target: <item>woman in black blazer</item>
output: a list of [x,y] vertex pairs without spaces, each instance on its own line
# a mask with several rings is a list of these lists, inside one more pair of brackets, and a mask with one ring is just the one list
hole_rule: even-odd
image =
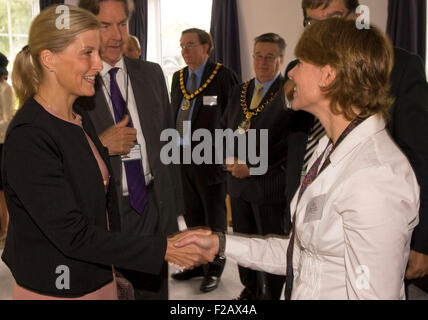
[[57,28],[58,16],[54,5],[42,11],[32,24],[29,36],[29,43],[17,56],[12,77],[15,90],[21,103],[25,102],[11,123],[7,131],[4,152],[3,172],[5,193],[10,215],[10,222],[6,245],[2,258],[9,267],[16,281],[14,298],[116,298],[114,271],[113,266],[150,273],[158,274],[165,259],[172,263],[186,267],[205,261],[192,246],[181,252],[172,245],[181,235],[168,239],[157,236],[135,236],[120,233],[119,217],[116,200],[114,183],[109,183],[111,170],[107,150],[102,146],[86,113],[74,103],[78,96],[89,96],[94,94],[95,77],[103,67],[99,55],[99,23],[96,17],[85,10],[69,6],[69,28]]

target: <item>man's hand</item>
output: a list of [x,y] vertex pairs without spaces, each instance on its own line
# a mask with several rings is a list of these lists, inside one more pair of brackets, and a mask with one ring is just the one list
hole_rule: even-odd
[[136,128],[127,127],[129,120],[130,120],[129,115],[125,115],[123,119],[115,125],[110,127],[99,136],[101,142],[109,151],[109,155],[122,155],[130,153],[130,149],[134,147],[136,143]]
[[217,252],[214,253],[214,250],[208,250],[202,247],[188,241],[183,244],[179,246],[178,243],[182,240],[188,237],[199,236],[205,237],[211,235],[212,232],[210,230],[200,229],[195,230],[191,230],[180,233],[174,236],[167,239],[167,249],[165,257],[165,260],[169,262],[169,263],[182,269],[190,269],[194,267],[199,265],[208,263],[213,261]]
[[[228,159],[225,164],[226,168],[232,175],[233,176],[239,179],[244,179],[250,176],[250,172],[248,167],[247,164],[243,163],[236,158],[231,158],[233,159]],[[229,163],[233,163],[234,164],[229,164]]]
[[411,250],[410,252],[408,264],[405,277],[409,280],[421,278],[427,275],[428,275],[428,255],[427,255]]

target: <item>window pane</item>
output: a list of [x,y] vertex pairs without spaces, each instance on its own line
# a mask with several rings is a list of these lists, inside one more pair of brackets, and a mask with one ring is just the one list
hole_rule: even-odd
[[12,21],[12,33],[17,34],[28,34],[31,22],[32,12],[32,0],[13,0],[15,1],[10,1]]
[[[7,11],[7,7],[6,0],[0,0],[0,34],[7,34],[8,32],[8,26]],[[3,50],[2,52],[4,53]]]
[[161,6],[162,60],[162,66],[169,86],[171,84],[172,76],[174,72],[185,66],[184,62],[181,55],[180,42],[181,32],[186,29],[195,27],[210,32],[212,0],[161,0]]
[[4,54],[6,56],[10,56],[9,53],[9,38],[6,36],[0,36],[0,52]]

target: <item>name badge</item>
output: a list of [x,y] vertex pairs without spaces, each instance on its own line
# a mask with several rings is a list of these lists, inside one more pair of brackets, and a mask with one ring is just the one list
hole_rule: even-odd
[[141,150],[141,146],[140,144],[136,144],[130,151],[127,155],[122,155],[121,158],[123,162],[139,160],[143,159],[142,158]]
[[325,194],[312,198],[306,208],[305,218],[304,219],[304,223],[307,223],[313,221],[321,220],[322,216],[323,209],[325,201],[326,196]]
[[203,105],[210,106],[217,106],[217,96],[204,96],[203,99]]

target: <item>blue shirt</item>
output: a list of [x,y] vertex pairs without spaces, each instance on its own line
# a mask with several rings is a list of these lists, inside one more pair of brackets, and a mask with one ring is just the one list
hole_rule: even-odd
[[257,76],[255,79],[255,85],[253,93],[253,97],[256,92],[257,86],[259,84],[263,84],[262,94],[263,98],[269,90],[271,86],[276,80],[279,77],[280,73],[279,71],[278,73],[272,80],[262,83],[257,79]]
[[[189,68],[188,69],[189,72],[186,84],[186,90],[189,94],[189,92],[191,85],[191,77],[194,72],[196,76],[195,81],[196,86],[195,89],[196,90],[200,87],[202,78],[208,58],[197,70],[193,71]],[[180,145],[183,145],[190,146],[191,142],[191,132],[189,131],[187,135],[182,138],[180,138]],[[191,121],[195,103],[197,98],[194,98],[191,102],[191,107],[190,109],[188,121]],[[178,120],[182,111],[181,108],[182,103],[183,103],[185,99],[183,96],[183,98],[180,105],[179,111],[177,115],[177,123],[175,124],[178,124]]]

